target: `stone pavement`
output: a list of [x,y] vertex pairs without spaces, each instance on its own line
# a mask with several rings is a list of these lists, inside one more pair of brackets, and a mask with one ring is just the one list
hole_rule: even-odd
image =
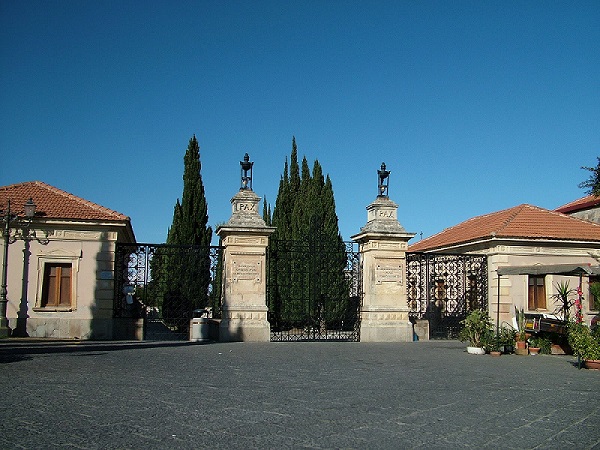
[[574,357],[549,355],[492,357],[468,355],[462,342],[446,341],[386,344],[358,343],[222,343],[200,344],[178,343],[42,343],[8,340],[0,342],[0,386],[2,393],[0,448],[154,449],[243,448],[355,448],[359,449],[414,448],[438,449],[467,448],[521,449],[538,448],[600,448],[600,371],[577,370]]

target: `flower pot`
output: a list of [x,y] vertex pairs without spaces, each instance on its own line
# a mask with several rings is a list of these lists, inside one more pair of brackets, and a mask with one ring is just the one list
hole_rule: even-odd
[[499,351],[490,351],[490,355],[496,357],[501,355],[503,353]]
[[503,351],[503,353],[508,354],[514,353],[515,348],[514,347],[513,345],[505,345]]
[[588,369],[600,370],[600,360],[585,360],[584,363],[585,363],[585,367]]
[[481,355],[485,354],[485,349],[480,347],[476,347],[468,346],[467,349],[467,353],[477,355]]
[[538,355],[540,350],[540,348],[536,347],[529,347],[529,351],[530,355]]
[[519,349],[525,349],[527,346],[527,342],[525,341],[516,341],[516,348]]

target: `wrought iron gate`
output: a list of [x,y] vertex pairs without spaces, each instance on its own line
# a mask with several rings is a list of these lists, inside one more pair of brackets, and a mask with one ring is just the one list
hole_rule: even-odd
[[430,339],[456,338],[461,328],[461,322],[471,310],[478,308],[488,310],[487,259],[486,255],[411,253],[407,253],[407,292],[411,320],[425,319],[429,321]]
[[116,245],[115,266],[115,291],[113,313],[114,317],[144,318],[144,340],[175,340],[188,338],[190,318],[204,311],[213,317],[220,317],[221,297],[221,247],[179,246],[163,244],[121,244]]
[[320,239],[315,238],[307,241],[294,241],[272,240],[268,248],[268,273],[267,290],[268,318],[271,328],[271,341],[317,341],[322,340],[359,341],[360,309],[362,297],[362,289],[360,263],[358,244],[351,242],[327,245]]

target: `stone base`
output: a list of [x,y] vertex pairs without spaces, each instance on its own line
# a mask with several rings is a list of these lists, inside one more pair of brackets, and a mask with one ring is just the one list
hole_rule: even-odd
[[115,318],[113,325],[113,339],[118,340],[137,340],[142,341],[144,338],[144,319],[122,318]]
[[0,319],[0,338],[5,338],[10,337],[11,333],[11,330],[9,326],[9,323],[7,319],[3,318],[4,319]]
[[270,342],[270,324],[266,321],[253,321],[241,319],[223,319],[220,324],[219,331],[219,341],[224,342]]
[[422,341],[429,341],[429,321],[422,319],[417,319],[414,324],[414,328],[415,340]]
[[110,318],[104,319],[85,319],[54,317],[46,318],[28,318],[24,324],[25,335],[20,337],[63,339],[98,340],[112,340],[114,319]]
[[395,323],[386,322],[385,324],[378,324],[373,322],[369,323],[361,322],[360,333],[360,342],[413,342],[413,325],[408,321],[399,321]]

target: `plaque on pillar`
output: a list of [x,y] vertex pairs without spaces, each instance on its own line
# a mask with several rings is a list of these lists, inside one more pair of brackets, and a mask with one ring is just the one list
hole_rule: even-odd
[[247,153],[241,163],[241,187],[231,200],[232,214],[228,222],[217,229],[217,233],[224,247],[223,256],[224,269],[226,274],[223,286],[222,316],[219,328],[219,339],[223,341],[268,341],[270,337],[270,327],[267,318],[266,293],[266,253],[269,237],[276,228],[267,226],[259,213],[260,198],[252,190],[252,163]]
[[408,241],[416,234],[407,232],[398,220],[397,210],[399,206],[389,198],[389,177],[391,173],[383,162],[378,172],[378,196],[367,208],[367,223],[361,229],[359,234],[351,237],[360,244],[363,269],[363,301],[361,311],[361,321],[360,338],[362,342],[393,342],[413,340],[413,326],[409,319],[405,279],[405,255]]

